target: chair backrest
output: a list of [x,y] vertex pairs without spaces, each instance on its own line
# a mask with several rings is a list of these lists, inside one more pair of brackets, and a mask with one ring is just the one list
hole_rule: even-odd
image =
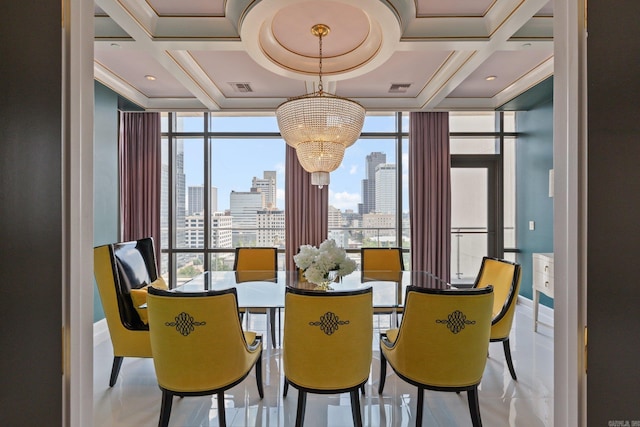
[[[494,289],[493,324],[495,325],[492,331],[492,338],[496,338],[496,333],[505,337],[509,335],[513,320],[521,278],[521,267],[519,264],[500,259],[488,257],[484,257],[481,266],[479,273],[474,284],[474,288],[480,288],[492,285]],[[495,329],[499,325],[500,332]]]
[[147,327],[141,320],[133,305],[130,294],[131,289],[139,289],[152,283],[158,278],[153,238],[144,238],[139,240],[105,245],[94,248],[94,274],[109,327],[115,319],[119,320],[125,328],[134,330],[147,329]]
[[400,271],[404,270],[403,252],[401,248],[363,248],[361,250],[361,270],[366,271],[370,270],[377,271]]
[[362,270],[361,273],[361,280],[364,284],[366,282],[377,281],[394,282],[401,283],[403,275],[402,271],[397,271],[385,270],[381,271],[371,270]]
[[408,286],[403,317],[393,349],[387,356],[398,373],[415,382],[440,387],[463,387],[479,383],[485,368],[491,327],[491,311],[494,296],[491,288],[460,290],[445,290]]
[[240,270],[236,270],[235,273],[235,277],[236,283],[251,282],[257,282],[255,281],[264,282],[277,282],[277,271],[260,271]]
[[234,270],[239,271],[277,271],[277,248],[273,247],[240,247],[235,250]]
[[158,383],[162,387],[172,391],[204,391],[217,389],[233,383],[244,378],[255,360],[254,352],[248,350],[238,314],[236,288],[231,288],[220,291],[211,291],[192,293],[180,293],[150,288],[147,300],[151,346]]
[[345,292],[321,292],[287,288],[285,296],[285,314],[283,344],[283,364],[286,378],[297,385],[315,390],[340,390],[356,386],[366,381],[369,375],[372,355],[373,314],[372,303],[372,291],[371,287],[355,291]]

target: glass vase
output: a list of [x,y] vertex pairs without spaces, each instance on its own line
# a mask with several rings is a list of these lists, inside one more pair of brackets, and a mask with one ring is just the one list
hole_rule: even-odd
[[324,277],[324,279],[319,283],[317,285],[316,289],[319,290],[334,290],[331,286],[332,283],[336,282],[339,276],[338,275],[338,270],[330,270]]

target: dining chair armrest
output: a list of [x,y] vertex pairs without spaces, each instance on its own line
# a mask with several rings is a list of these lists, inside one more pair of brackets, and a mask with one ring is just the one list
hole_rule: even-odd
[[263,339],[261,334],[257,334],[253,342],[251,343],[247,343],[248,348],[250,351],[254,351],[262,345],[262,339]]
[[387,336],[386,332],[381,332],[380,335],[380,342],[382,346],[383,344],[386,348],[390,349],[394,347],[395,343],[390,341]]

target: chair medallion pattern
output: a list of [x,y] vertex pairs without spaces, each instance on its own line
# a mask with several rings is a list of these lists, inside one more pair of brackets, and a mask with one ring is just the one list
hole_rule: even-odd
[[206,325],[206,322],[200,322],[194,321],[194,317],[185,312],[181,312],[178,316],[175,317],[175,322],[165,322],[165,326],[174,327],[178,332],[184,336],[188,336],[192,332],[195,330],[195,326],[202,326]]
[[423,426],[424,390],[444,392],[466,392],[472,427],[482,427],[478,394],[478,388],[486,365],[489,343],[492,310],[494,298],[492,285],[482,289],[437,289],[414,286],[407,286],[406,291],[404,313],[400,327],[380,334],[380,371],[378,393],[383,393],[386,378],[387,363],[402,380],[417,387],[417,398],[415,420],[415,427]]
[[450,331],[454,334],[456,334],[460,332],[464,329],[466,325],[472,325],[476,323],[476,321],[468,320],[465,314],[458,310],[456,310],[449,314],[446,320],[437,319],[435,323],[441,324],[445,324]]
[[328,312],[320,317],[320,321],[313,322],[309,322],[309,326],[319,326],[322,331],[327,335],[331,335],[339,329],[339,326],[348,325],[350,322],[347,320],[342,322],[334,312]]

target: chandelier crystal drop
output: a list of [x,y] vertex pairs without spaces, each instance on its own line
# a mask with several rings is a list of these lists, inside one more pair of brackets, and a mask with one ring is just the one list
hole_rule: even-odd
[[318,91],[287,100],[276,109],[276,115],[280,132],[286,143],[295,149],[299,161],[303,168],[311,174],[312,184],[321,187],[329,184],[329,173],[337,169],[342,161],[345,149],[354,143],[360,135],[363,126],[365,115],[365,109],[357,102],[328,93],[323,91],[322,78],[322,38],[329,33],[329,27],[322,24],[313,25],[311,32],[319,38],[319,78]]

